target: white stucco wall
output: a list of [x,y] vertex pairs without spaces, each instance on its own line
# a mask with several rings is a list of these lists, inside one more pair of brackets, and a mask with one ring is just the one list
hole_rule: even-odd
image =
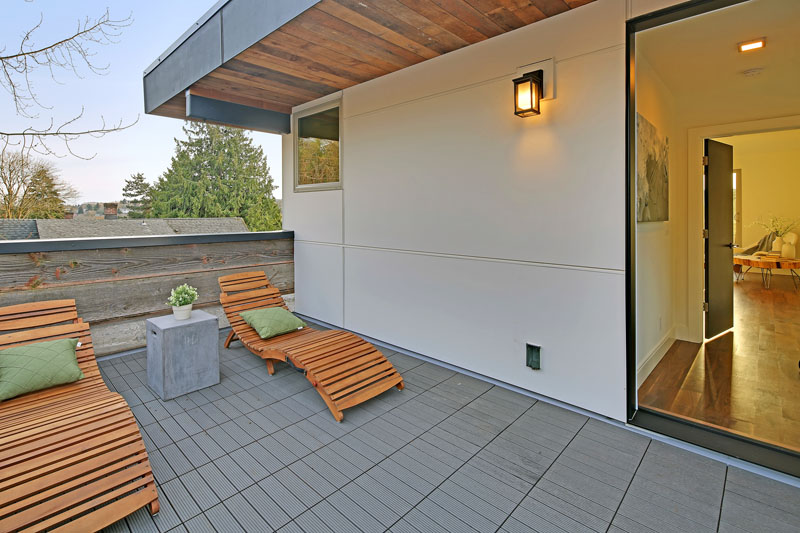
[[[643,2],[619,0],[600,0],[580,8],[343,91],[343,191],[293,193],[292,137],[284,137],[284,227],[296,231],[296,311],[399,346],[620,420],[625,418],[624,224],[625,20]],[[554,57],[557,98],[542,103],[542,116],[521,119],[512,115],[511,81],[520,67]],[[542,345],[542,370],[534,372],[525,366],[525,342]]]

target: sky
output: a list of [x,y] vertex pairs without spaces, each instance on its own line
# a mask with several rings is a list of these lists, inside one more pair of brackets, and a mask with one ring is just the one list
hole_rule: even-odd
[[[78,190],[80,202],[121,200],[124,180],[140,171],[151,184],[167,169],[175,148],[174,138],[185,138],[182,131],[184,122],[176,119],[144,114],[142,80],[144,70],[214,4],[216,0],[118,0],[110,1],[80,0],[3,0],[3,15],[0,19],[0,50],[12,51],[18,49],[21,37],[43,17],[42,27],[34,34],[34,46],[45,45],[73,34],[80,18],[99,18],[109,6],[112,20],[132,16],[132,24],[125,28],[115,44],[93,47],[95,64],[109,67],[105,75],[97,75],[83,68],[78,79],[72,72],[57,72],[55,82],[47,71],[40,71],[33,77],[35,93],[40,101],[50,109],[37,109],[39,117],[33,121],[18,115],[8,93],[0,89],[0,119],[3,129],[18,131],[32,125],[47,126],[52,116],[55,123],[66,120],[85,110],[81,124],[88,128],[99,125],[102,116],[109,122],[138,122],[127,130],[111,133],[101,138],[84,137],[73,144],[73,150],[84,157],[95,156],[89,161],[70,156],[47,158],[54,163],[62,178]],[[279,135],[251,132],[253,139],[265,152],[275,185],[281,186],[281,139]],[[66,152],[60,144],[53,143],[62,156]],[[275,195],[280,198],[282,192],[277,188]]]

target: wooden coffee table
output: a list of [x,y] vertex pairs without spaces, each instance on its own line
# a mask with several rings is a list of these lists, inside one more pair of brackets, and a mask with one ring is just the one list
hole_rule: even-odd
[[793,259],[781,257],[768,256],[736,255],[733,259],[734,264],[748,267],[746,271],[736,273],[736,281],[743,279],[745,274],[755,267],[761,269],[762,281],[765,288],[769,289],[771,285],[772,269],[789,269],[795,290],[798,290],[800,282],[800,274],[795,270],[800,268],[800,259]]

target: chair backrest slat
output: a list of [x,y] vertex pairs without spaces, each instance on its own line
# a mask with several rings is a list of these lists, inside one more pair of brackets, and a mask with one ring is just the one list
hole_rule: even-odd
[[54,300],[13,305],[0,308],[0,332],[19,330],[52,325],[67,322],[74,322],[78,320],[77,310],[74,300]]
[[221,292],[229,294],[244,291],[273,288],[266,275],[263,271],[254,271],[227,275],[219,278],[218,280]]

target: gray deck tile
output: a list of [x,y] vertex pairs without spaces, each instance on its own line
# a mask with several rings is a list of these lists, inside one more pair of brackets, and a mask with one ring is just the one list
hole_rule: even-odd
[[[278,445],[289,451],[298,459],[311,453],[312,449],[303,441],[296,438],[284,429],[276,432],[270,436],[278,443]],[[302,439],[302,434],[297,436]]]
[[269,525],[273,529],[277,529],[283,526],[289,522],[290,518],[276,502],[258,485],[254,485],[244,490],[241,493],[263,518]]
[[293,521],[284,526],[280,529],[279,529],[277,533],[304,533],[303,529]]
[[[410,510],[412,506],[400,500],[388,499],[380,497],[380,493],[376,494],[369,490],[364,488],[358,479],[356,482],[347,485],[340,491],[343,493],[358,506],[368,511],[371,516],[381,523],[384,527],[388,527],[394,523],[404,514]],[[398,505],[403,507],[397,510]]]
[[785,512],[793,515],[795,520],[800,524],[800,490],[778,481],[768,479],[763,476],[757,475],[735,467],[729,467],[727,475],[725,488],[726,494],[733,493],[759,503]]
[[790,512],[775,507],[740,495],[727,490],[722,505],[720,520],[726,524],[747,531],[768,531],[776,533],[800,532],[800,519],[797,514],[797,510]]
[[431,501],[455,516],[464,521],[474,528],[481,532],[491,531],[497,528],[503,520],[498,523],[488,519],[476,510],[443,490],[437,489],[432,492],[426,499]]
[[[546,529],[551,527],[551,525],[564,531],[579,533],[594,533],[596,530],[587,526],[574,518],[574,517],[558,511],[538,500],[527,497],[511,516],[523,523],[531,526],[535,529]],[[601,531],[605,530],[604,526]]]
[[241,493],[239,493],[224,501],[223,504],[245,531],[249,532],[266,531],[273,528],[256,510]]
[[193,469],[194,467],[177,446],[173,443],[160,449],[160,451],[176,475],[179,476]]
[[148,450],[148,455],[152,470],[157,482],[162,483],[172,479],[177,476],[167,460],[159,450]]
[[175,479],[161,485],[160,489],[170,502],[180,518],[184,522],[199,514],[201,510],[188,491],[179,479]]
[[245,531],[225,506],[221,503],[204,513],[209,522],[213,525],[215,532],[220,533],[236,533]]
[[217,533],[214,527],[205,515],[201,514],[187,521],[184,525],[189,533]]
[[[272,436],[268,436],[254,443],[262,447],[275,457],[275,458],[280,464],[280,466],[286,466],[297,460],[300,457],[293,450],[277,440]],[[279,466],[276,470],[280,469]]]
[[[190,409],[184,413],[180,413],[175,417],[180,417],[187,416],[202,429],[207,429],[212,428],[217,425],[217,422],[212,418],[206,414],[202,407],[195,407],[194,409]],[[180,419],[178,419],[178,423],[180,423]]]
[[216,426],[206,431],[206,434],[214,440],[221,449],[228,453],[241,447],[241,444],[234,439],[223,426]]
[[356,503],[342,491],[336,491],[325,500],[332,505],[359,529],[362,533],[379,533],[384,531],[386,527],[373,517],[371,512],[363,508]]
[[343,437],[338,441],[345,447],[356,452],[365,458],[373,464],[385,459],[387,455],[377,450],[351,433]]
[[175,443],[176,445],[195,468],[207,463],[211,460],[203,451],[193,439],[186,438]]
[[355,482],[363,488],[380,499],[384,503],[400,514],[407,512],[410,508],[419,503],[425,496],[428,492],[421,492],[410,485],[401,479],[393,476],[379,465],[374,468],[364,475],[357,478]]
[[155,524],[152,517],[146,508],[142,508],[130,515],[125,519],[130,530],[137,533],[159,533],[158,527]]
[[[358,530],[358,527],[327,500],[324,500],[311,508],[311,512],[315,514],[324,524],[335,532],[354,532]],[[301,518],[296,521],[301,522]]]
[[318,493],[304,481],[301,479],[288,468],[285,468],[275,473],[274,477],[308,508],[314,505],[322,499]]
[[438,524],[443,527],[448,531],[455,533],[462,533],[478,531],[446,509],[429,499],[425,499],[414,509],[419,511]]
[[[504,500],[495,493],[490,493],[485,491],[481,494],[476,494],[468,489],[463,487],[455,482],[451,478],[444,482],[434,493],[441,491],[457,501],[478,513],[486,519],[499,526],[513,509],[513,505],[505,505],[499,502]],[[506,502],[511,503],[507,499]]]
[[307,510],[309,506],[304,503],[293,493],[287,488],[273,475],[259,482],[257,486],[261,488],[270,498],[274,500],[287,515],[292,519],[298,516]]
[[324,521],[317,515],[310,510],[308,510],[296,518],[294,522],[300,526],[305,533],[335,533],[335,531],[326,525]]
[[254,482],[250,476],[238,465],[230,455],[226,455],[213,461],[213,463],[225,476],[237,490],[241,490],[253,484]]
[[219,428],[237,442],[240,447],[248,444],[256,440],[251,436],[233,420],[220,425]]
[[[309,456],[304,459],[290,465],[289,469],[298,477],[314,488],[314,491],[324,498],[328,497],[348,481],[346,478],[342,478],[340,473],[337,472],[337,479],[329,481],[327,476],[322,474],[317,465],[317,469],[312,468],[307,461],[313,456]],[[318,463],[322,461],[317,459],[314,463]]]
[[154,401],[148,402],[144,405],[152,416],[157,420],[160,420],[172,415],[170,414],[160,401],[156,400]]
[[208,484],[216,494],[220,501],[228,498],[237,492],[237,488],[230,482],[217,465],[213,463],[209,463],[197,469],[197,471],[200,475]]
[[158,422],[154,422],[154,423],[147,425],[142,428],[147,434],[151,441],[158,449],[169,445],[173,443],[173,440],[159,424]]
[[[179,424],[182,430],[189,436],[194,435],[202,431],[203,429],[190,413],[185,412],[177,414],[172,418]],[[198,412],[202,413],[203,412],[198,409]]]
[[222,501],[198,471],[194,470],[181,476],[180,480],[189,493],[202,511],[209,509]]
[[320,449],[294,464],[305,464],[312,468],[324,479],[328,481],[338,489],[362,474],[362,472],[346,461],[329,453],[324,453],[320,454]]
[[[198,408],[217,425],[227,422],[230,418],[216,406],[214,402],[202,405]],[[193,414],[194,408],[186,411]]]
[[213,438],[204,431],[194,435],[190,438],[203,452],[206,455],[212,460],[219,458],[227,453],[213,440]]

